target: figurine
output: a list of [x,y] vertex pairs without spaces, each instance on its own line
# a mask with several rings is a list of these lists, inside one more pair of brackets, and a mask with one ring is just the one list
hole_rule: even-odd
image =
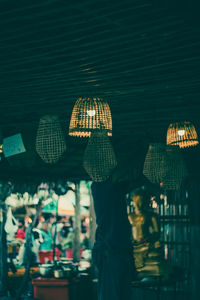
[[162,254],[162,249],[161,244],[159,239],[160,235],[158,223],[158,218],[156,214],[148,210],[148,198],[146,192],[142,188],[138,188],[132,192],[131,196],[133,203],[134,209],[134,213],[129,213],[129,221],[132,227],[133,245],[133,254],[135,259],[135,263],[138,273],[141,277],[150,276],[157,276],[162,275],[167,277],[171,271],[171,266],[163,259]]

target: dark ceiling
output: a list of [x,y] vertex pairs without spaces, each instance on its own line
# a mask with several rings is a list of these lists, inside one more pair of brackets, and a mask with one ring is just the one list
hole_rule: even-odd
[[[75,178],[87,178],[82,166],[82,157],[86,141],[67,137],[68,129],[72,109],[77,97],[94,95],[105,98],[110,103],[113,119],[113,136],[112,141],[119,161],[126,163],[131,160],[143,162],[149,141],[165,141],[166,131],[170,122],[174,120],[188,120],[193,122],[200,134],[200,24],[198,16],[199,9],[195,1],[128,0],[118,1],[96,1],[92,0],[82,1],[41,0],[27,1],[8,1],[0,0],[0,113],[0,125],[4,137],[21,132],[27,149],[27,153],[14,156],[8,160],[3,158],[1,164],[1,176],[64,176]],[[35,138],[39,119],[43,114],[57,114],[60,118],[66,134],[68,149],[62,160],[54,166],[45,165],[35,152]],[[194,151],[198,157],[200,152],[198,147]]]

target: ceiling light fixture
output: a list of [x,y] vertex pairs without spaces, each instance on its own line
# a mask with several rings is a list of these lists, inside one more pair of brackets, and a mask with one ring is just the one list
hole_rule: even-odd
[[73,109],[70,122],[69,129],[69,135],[77,137],[90,137],[92,131],[100,131],[102,130],[107,133],[108,136],[112,136],[112,120],[110,108],[107,102],[100,98],[90,98],[86,97],[84,98],[79,98],[76,102]]
[[167,145],[177,145],[181,148],[187,148],[185,147],[195,146],[199,144],[197,133],[195,128],[193,124],[185,121],[186,122],[177,122],[170,124],[170,125],[167,131]]

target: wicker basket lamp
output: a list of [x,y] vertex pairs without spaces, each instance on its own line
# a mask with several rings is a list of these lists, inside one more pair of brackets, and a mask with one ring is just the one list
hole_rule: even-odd
[[151,144],[150,144],[146,155],[143,169],[143,173],[151,183],[158,184],[161,182],[164,175],[165,170],[163,169],[162,165],[165,153],[165,145],[161,143],[153,143]]
[[76,102],[73,109],[69,129],[69,135],[79,137],[90,137],[92,131],[101,130],[103,129],[107,134],[108,136],[112,136],[112,120],[110,108],[107,102],[102,100],[101,98],[79,98]]
[[162,164],[165,171],[165,174],[162,179],[163,187],[167,190],[176,190],[180,189],[182,183],[188,174],[188,173],[184,159],[180,150],[178,146],[169,146],[167,147],[166,148],[166,154],[164,157],[164,159]]
[[107,132],[103,131],[96,131],[92,133],[87,146],[84,153],[83,161],[83,165],[86,171],[93,181],[100,182],[104,181],[109,178],[113,170],[117,165],[116,157],[108,136],[107,137]]
[[57,116],[53,115],[44,115],[40,120],[36,138],[36,150],[39,155],[44,162],[46,163],[53,164],[57,162],[61,157],[66,150],[66,144],[64,134],[59,120]]
[[167,131],[167,145],[177,145],[181,148],[189,147],[191,146],[195,146],[199,143],[197,133],[193,124],[189,122],[177,122],[170,124],[170,125]]

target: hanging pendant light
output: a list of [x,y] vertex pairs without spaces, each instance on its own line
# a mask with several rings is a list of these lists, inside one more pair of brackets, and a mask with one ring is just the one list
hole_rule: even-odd
[[76,102],[73,109],[70,123],[69,128],[69,135],[79,137],[90,137],[91,132],[98,130],[104,130],[108,136],[112,136],[112,120],[110,108],[107,102],[99,98],[79,98]]
[[189,122],[177,122],[170,124],[170,125],[167,131],[167,145],[177,145],[181,148],[189,147],[191,146],[195,146],[199,143],[197,133],[193,124]]
[[111,144],[106,132],[104,131],[94,131],[96,132],[92,132],[91,136],[88,142],[88,144],[85,150],[83,160],[83,165],[86,171],[93,181],[100,182],[104,181],[109,178],[113,170],[117,165],[117,163],[114,151]]
[[64,134],[59,120],[57,116],[53,115],[44,115],[40,120],[36,138],[36,150],[39,155],[44,162],[46,163],[53,164],[57,162],[61,157],[66,150],[66,144]]
[[165,171],[162,166],[163,158],[165,154],[165,145],[161,143],[154,143],[150,144],[146,155],[143,169],[143,173],[151,183],[158,184],[161,182]]
[[151,183],[160,185],[161,183],[164,188],[168,190],[175,190],[179,189],[183,181],[187,177],[188,173],[185,162],[178,146],[167,146],[167,148],[164,144],[158,143],[153,143],[155,144],[150,144],[145,160],[144,164],[143,173]]
[[166,153],[163,160],[162,165],[163,170],[165,170],[165,173],[162,179],[163,188],[167,189],[168,190],[176,190],[180,189],[182,183],[185,178],[187,177],[188,173],[184,159],[182,154],[178,146],[167,146],[166,149]]

